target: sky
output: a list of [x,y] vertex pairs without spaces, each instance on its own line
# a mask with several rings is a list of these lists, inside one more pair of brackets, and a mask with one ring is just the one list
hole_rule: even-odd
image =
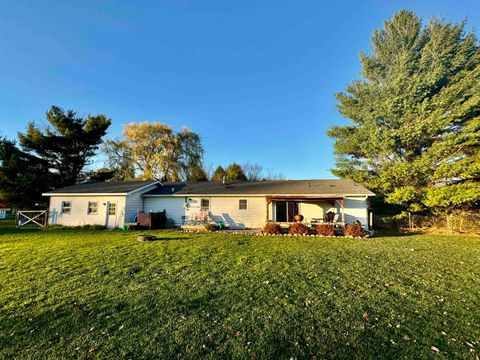
[[[121,137],[122,125],[132,122],[157,121],[169,124],[177,131],[186,126],[199,134],[205,149],[204,162],[213,166],[247,162],[261,164],[266,172],[280,173],[290,179],[333,178],[329,170],[335,167],[332,141],[325,133],[330,127],[349,123],[337,112],[335,93],[343,91],[351,81],[360,78],[359,52],[370,51],[370,34],[401,9],[411,9],[426,21],[433,15],[455,23],[467,19],[467,30],[480,29],[480,0],[387,1],[383,0],[307,1],[127,1],[44,1],[0,0],[0,135],[13,139],[32,121],[42,127],[46,126],[45,112],[53,105],[76,110],[80,116],[102,113],[113,120],[107,138]],[[103,167],[103,158],[99,156],[92,162],[91,168]]]

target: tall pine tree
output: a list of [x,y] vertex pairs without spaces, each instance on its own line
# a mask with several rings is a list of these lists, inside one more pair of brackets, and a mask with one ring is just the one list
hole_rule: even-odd
[[332,172],[339,177],[353,179],[385,195],[387,202],[399,205],[410,211],[477,207],[480,200],[480,53],[478,42],[473,33],[465,33],[465,22],[453,24],[433,18],[424,28],[420,20],[413,12],[402,10],[384,24],[384,28],[375,31],[372,37],[373,52],[369,54],[361,53],[362,78],[349,85],[345,92],[337,94],[338,108],[341,114],[352,121],[351,125],[332,127],[328,133],[335,141],[336,167]]
[[94,156],[111,122],[110,120],[103,115],[89,116],[84,119],[80,117],[72,110],[65,111],[57,106],[53,106],[46,114],[47,120],[51,125],[43,131],[33,123],[30,123],[26,132],[18,134],[21,147],[26,152],[39,157],[48,163],[51,169],[58,174],[59,183],[54,186],[59,187],[75,184],[77,178],[89,159]]

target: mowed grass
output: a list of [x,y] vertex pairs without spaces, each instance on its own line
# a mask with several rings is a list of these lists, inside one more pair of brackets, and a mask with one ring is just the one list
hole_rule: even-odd
[[473,351],[480,351],[480,237],[422,235],[384,236],[361,240],[338,238],[287,238],[213,234],[187,234],[175,232],[154,232],[161,240],[147,243],[137,242],[135,232],[62,230],[18,231],[10,226],[0,225],[0,358],[112,358],[151,359],[190,358],[286,359],[361,358],[471,358]]

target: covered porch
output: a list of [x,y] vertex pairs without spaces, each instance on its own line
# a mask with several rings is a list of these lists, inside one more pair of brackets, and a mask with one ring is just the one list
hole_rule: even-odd
[[345,197],[320,197],[298,196],[266,196],[266,222],[274,222],[287,225],[295,222],[294,215],[302,215],[304,218],[302,222],[309,226],[313,226],[324,223],[329,223],[337,227],[345,227]]

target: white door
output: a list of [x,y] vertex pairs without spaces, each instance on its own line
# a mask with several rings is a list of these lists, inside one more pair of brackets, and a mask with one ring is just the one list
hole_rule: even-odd
[[117,221],[117,216],[118,210],[117,203],[115,202],[107,202],[107,206],[106,213],[107,211],[106,218],[106,227],[109,228],[114,228],[118,226]]

